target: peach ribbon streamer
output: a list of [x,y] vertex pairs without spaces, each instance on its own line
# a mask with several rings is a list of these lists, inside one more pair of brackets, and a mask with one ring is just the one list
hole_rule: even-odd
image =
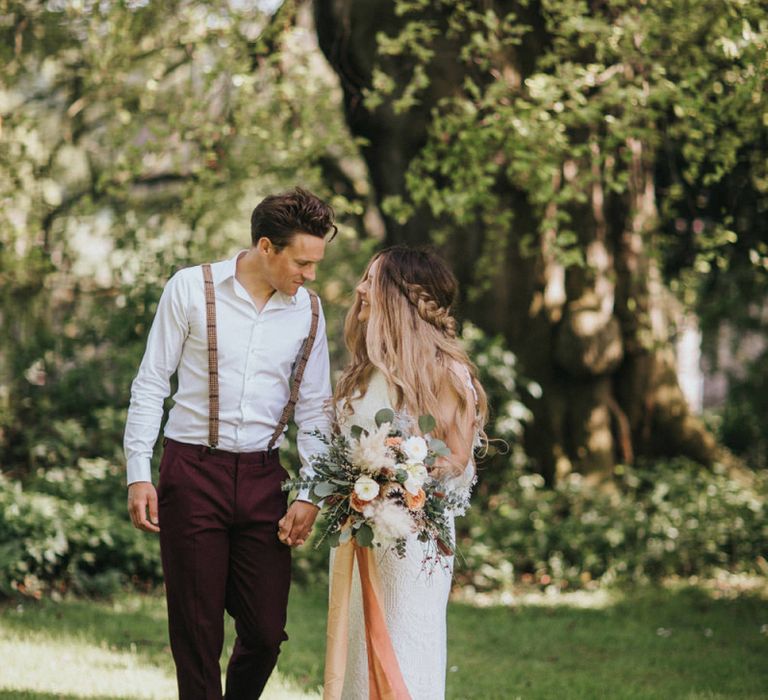
[[356,558],[360,575],[368,660],[369,684],[369,700],[412,700],[404,681],[388,632],[384,615],[380,603],[381,598],[376,563],[371,549],[359,546],[352,540],[336,548],[331,576],[327,630],[327,642],[323,700],[337,700],[341,698],[345,675],[348,646],[348,628],[350,599],[354,563]]

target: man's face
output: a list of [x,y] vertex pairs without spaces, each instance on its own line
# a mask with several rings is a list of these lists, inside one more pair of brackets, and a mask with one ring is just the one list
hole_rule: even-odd
[[306,233],[296,233],[289,244],[279,252],[270,244],[267,253],[267,278],[273,288],[290,296],[294,296],[298,290],[305,282],[314,280],[316,276],[316,265],[324,258],[325,244],[325,239]]

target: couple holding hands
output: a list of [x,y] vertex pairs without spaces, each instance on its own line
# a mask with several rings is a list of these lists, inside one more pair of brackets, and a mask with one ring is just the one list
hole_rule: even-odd
[[[184,269],[173,275],[164,289],[132,389],[125,434],[129,514],[136,528],[159,533],[167,601],[170,638],[181,700],[222,699],[220,666],[225,610],[234,618],[237,636],[226,674],[227,700],[259,698],[276,663],[285,630],[292,547],[303,545],[320,510],[305,487],[289,506],[281,484],[289,477],[279,462],[278,448],[292,414],[297,426],[302,479],[312,479],[312,457],[329,448],[318,435],[349,434],[353,426],[376,430],[376,414],[383,406],[413,417],[428,413],[435,419],[431,433],[448,447],[430,467],[430,476],[454,490],[470,491],[474,478],[474,456],[488,408],[475,368],[456,337],[451,309],[457,293],[457,281],[440,257],[428,251],[396,246],[374,255],[360,281],[343,331],[350,359],[332,392],[324,317],[318,298],[302,285],[313,280],[329,234],[335,234],[333,209],[309,192],[299,189],[267,197],[252,211],[250,248],[229,260]],[[329,638],[324,697],[328,699],[444,699],[446,662],[446,607],[451,584],[452,556],[427,576],[423,570],[423,543],[413,534],[404,553],[380,546],[372,555],[382,622],[373,634],[364,581],[355,570],[345,614],[343,640]],[[174,372],[179,380],[165,429],[158,487],[152,485],[150,463]]]

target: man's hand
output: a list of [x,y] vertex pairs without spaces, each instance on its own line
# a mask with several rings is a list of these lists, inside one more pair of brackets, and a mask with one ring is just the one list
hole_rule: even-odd
[[281,542],[290,546],[296,546],[303,545],[310,533],[320,508],[306,501],[295,501],[289,507],[285,515],[279,522],[278,537]]
[[[128,492],[128,509],[133,526],[144,531],[157,533],[161,530],[158,526],[158,501],[155,488],[151,482],[135,482],[129,485]],[[149,519],[147,519],[147,507],[149,511]]]

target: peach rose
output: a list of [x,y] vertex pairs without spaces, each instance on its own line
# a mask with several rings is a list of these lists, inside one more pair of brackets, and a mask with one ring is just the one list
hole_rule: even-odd
[[426,499],[426,495],[423,489],[419,489],[419,491],[414,495],[405,490],[404,494],[405,502],[409,510],[420,510],[424,506]]
[[402,437],[395,436],[393,437],[389,437],[385,439],[385,445],[388,447],[397,447],[401,445],[403,441]]

